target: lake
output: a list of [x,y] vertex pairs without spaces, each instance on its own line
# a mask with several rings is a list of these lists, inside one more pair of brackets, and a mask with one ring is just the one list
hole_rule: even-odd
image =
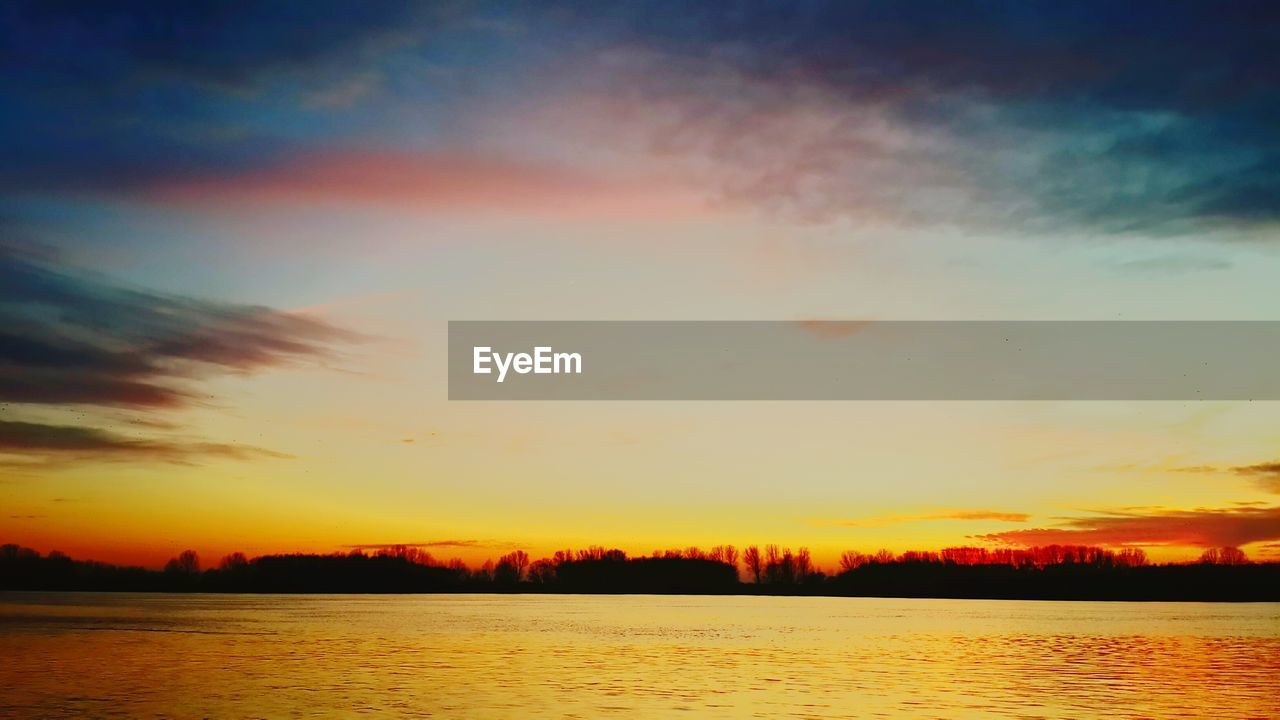
[[282,717],[421,716],[470,718],[725,717],[776,718],[1280,718],[1280,604],[1138,603],[755,597],[507,595],[321,596],[0,593],[0,717]]

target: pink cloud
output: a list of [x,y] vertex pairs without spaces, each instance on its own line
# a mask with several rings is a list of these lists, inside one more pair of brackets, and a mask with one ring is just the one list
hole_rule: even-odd
[[[692,67],[678,57],[636,48],[621,48],[605,53],[587,68],[561,68],[545,96],[514,113],[500,114],[482,122],[493,135],[505,138],[533,132],[546,143],[626,156],[632,161],[662,167],[686,179],[717,206],[761,213],[807,224],[846,220],[858,224],[951,224],[960,220],[985,218],[990,201],[975,187],[971,163],[981,151],[941,128],[903,122],[896,111],[904,95],[890,91],[851,98],[846,92],[798,77],[766,77],[717,62]],[[997,159],[988,151],[976,160],[990,167]]]
[[402,210],[516,212],[565,216],[644,217],[701,212],[703,204],[695,194],[663,180],[587,171],[554,164],[459,152],[399,152],[375,150],[346,150],[313,153],[250,170],[203,177],[172,179],[149,190],[148,197],[159,202],[199,205],[351,205],[389,207]]

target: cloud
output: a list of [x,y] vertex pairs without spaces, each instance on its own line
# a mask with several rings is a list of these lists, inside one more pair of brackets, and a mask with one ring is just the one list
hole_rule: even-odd
[[[9,403],[16,419],[0,421],[0,454],[9,456],[4,465],[18,469],[64,462],[119,460],[187,463],[203,457],[242,459],[289,456],[246,445],[126,435],[90,426],[23,421],[22,414],[42,407],[45,415],[111,408],[139,410],[176,409],[198,402],[200,381],[217,374],[248,373],[328,358],[338,345],[358,340],[359,336],[312,317],[281,312],[258,306],[213,302],[122,287],[104,279],[75,274],[15,250],[0,248],[0,403]],[[178,429],[174,422],[134,418],[121,425],[153,432]]]
[[1018,523],[1027,522],[1030,516],[1025,513],[977,509],[972,510],[956,510],[931,514],[886,516],[862,519],[829,521],[823,524],[832,524],[847,527],[876,527],[925,521],[989,521]]
[[1280,494],[1280,461],[1270,461],[1246,465],[1227,466],[1223,467],[1208,465],[1191,466],[1174,468],[1175,472],[1213,474],[1227,472],[1253,479],[1258,486],[1268,492]]
[[353,544],[341,546],[348,549],[361,550],[375,550],[392,549],[402,547],[431,548],[481,548],[506,547],[506,545],[472,539],[464,540],[447,539],[421,542],[395,543]]
[[1057,527],[1007,531],[975,536],[979,539],[1013,545],[1028,546],[1055,544],[1076,544],[1110,546],[1193,546],[1202,547],[1235,546],[1280,539],[1280,506],[1262,507],[1249,506],[1219,509],[1165,510],[1138,512],[1114,512],[1068,520]]
[[52,464],[85,460],[110,461],[157,461],[178,464],[187,464],[200,457],[217,457],[242,460],[257,458],[287,459],[289,455],[247,445],[129,438],[106,430],[80,426],[52,425],[14,421],[0,421],[0,455],[11,454],[42,458]]
[[971,520],[993,520],[1005,522],[1025,522],[1029,519],[1029,515],[1025,513],[1016,513],[979,510],[974,511],[959,511],[941,515],[927,516],[921,519],[935,520],[948,519]]
[[102,92],[126,92],[142,83],[185,83],[234,91],[251,91],[274,73],[303,73],[392,45],[415,20],[430,21],[432,16],[410,3],[375,1],[354,5],[336,0],[321,0],[305,3],[244,3],[233,5],[214,3],[127,3],[105,6],[93,2],[47,3],[21,1],[5,4],[0,33],[6,51],[0,61],[7,70],[35,70],[41,78],[99,85]]
[[0,401],[31,404],[142,407],[175,407],[190,403],[194,396],[184,382],[213,373],[248,372],[326,357],[335,344],[353,341],[357,336],[311,317],[280,312],[263,307],[204,301],[117,286],[101,279],[75,275],[0,248]]
[[0,187],[12,193],[128,193],[184,174],[253,167],[295,146],[299,128],[313,115],[363,103],[379,93],[379,64],[390,61],[411,75],[420,71],[412,58],[431,46],[434,37],[452,24],[446,3],[405,3],[376,0],[355,5],[335,0],[301,3],[160,3],[128,2],[107,7],[90,2],[47,3],[18,1],[0,6],[0,100],[10,107],[0,148]]
[[626,48],[606,52],[599,61],[564,70],[573,80],[554,80],[565,87],[549,90],[550,100],[521,114],[489,121],[498,137],[535,132],[550,146],[575,146],[622,155],[629,162],[652,165],[699,189],[713,205],[747,209],[801,223],[822,223],[844,219],[856,222],[932,224],[984,222],[989,213],[979,207],[981,196],[956,156],[965,147],[948,139],[942,128],[902,122],[883,104],[857,104],[831,88],[789,79],[760,78],[718,58],[696,63],[643,49]]
[[[1162,3],[993,3],[970,1],[806,3],[783,10],[768,4],[677,3],[670,0],[605,7],[573,0],[535,4],[344,2],[182,4],[6,3],[0,13],[0,95],[9,110],[0,147],[0,187],[12,192],[150,194],[161,184],[209,183],[211,177],[265,178],[302,156],[374,137],[452,148],[491,147],[485,128],[505,121],[511,147],[555,151],[575,162],[597,153],[617,153],[702,184],[712,198],[817,223],[843,219],[980,228],[1150,234],[1189,233],[1222,227],[1263,237],[1280,216],[1280,108],[1273,98],[1280,74],[1274,55],[1280,6],[1261,0],[1214,4],[1184,0]],[[276,179],[271,186],[285,195],[314,192]],[[1157,268],[1191,269],[1186,261],[1156,261]]]
[[376,93],[381,87],[384,80],[380,74],[372,72],[366,72],[341,79],[337,82],[310,93],[306,100],[307,104],[319,108],[348,108]]
[[1164,255],[1154,257],[1121,261],[1107,264],[1112,268],[1119,271],[1141,274],[1180,274],[1211,271],[1229,270],[1234,266],[1226,259],[1183,255]]
[[801,320],[796,322],[801,329],[820,338],[838,340],[851,337],[859,332],[871,322],[867,321],[839,321],[817,320]]
[[[646,126],[654,150],[704,170],[727,199],[818,221],[879,216],[892,221],[1114,232],[1183,233],[1210,226],[1252,227],[1280,220],[1280,110],[1270,98],[1280,74],[1269,49],[1277,42],[1276,6],[1263,2],[1234,3],[1226,12],[1192,2],[1163,3],[1157,24],[1146,7],[1097,2],[1022,5],[963,2],[815,4],[789,13],[759,6],[656,9],[646,3],[643,18],[619,13],[592,55],[556,67],[568,88],[594,90],[604,101],[572,106],[562,116],[597,117],[601,137]],[[589,29],[593,16],[581,8],[574,21]]]
[[581,168],[468,152],[427,152],[364,150],[326,150],[299,154],[244,171],[235,170],[165,179],[147,187],[143,194],[152,201],[193,205],[331,205],[335,203],[425,211],[483,210],[518,211],[564,215],[650,217],[656,214],[686,214],[702,210],[700,198],[667,182],[637,178],[618,178]]
[[1254,479],[1256,483],[1266,491],[1280,494],[1280,461],[1273,461],[1256,464],[1233,467],[1229,469],[1236,474],[1250,477]]

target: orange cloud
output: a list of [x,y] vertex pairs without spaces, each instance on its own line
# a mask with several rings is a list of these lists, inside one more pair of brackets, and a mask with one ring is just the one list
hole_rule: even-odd
[[1280,507],[1239,506],[1225,509],[1165,510],[1134,512],[1113,512],[1095,516],[1068,520],[1058,527],[1015,530],[976,536],[980,539],[1022,546],[1061,544],[1116,546],[1136,545],[1213,547],[1218,546],[1238,546],[1258,542],[1280,540]]
[[1025,513],[978,509],[976,510],[958,510],[932,514],[887,516],[854,520],[838,520],[827,523],[846,527],[875,527],[924,521],[958,520],[965,521],[990,521],[1020,523],[1029,520],[1029,515]]
[[657,179],[622,178],[555,165],[458,152],[454,153],[363,151],[317,152],[249,170],[218,175],[170,180],[151,189],[148,196],[157,201],[193,204],[289,205],[348,204],[415,210],[478,210],[576,216],[652,217],[656,215],[693,214],[703,205],[696,195]]
[[839,321],[807,319],[796,321],[800,328],[818,337],[828,339],[843,339],[855,335],[871,322],[869,321]]

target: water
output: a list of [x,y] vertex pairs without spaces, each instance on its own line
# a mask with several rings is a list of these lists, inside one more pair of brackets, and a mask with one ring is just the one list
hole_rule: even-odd
[[1174,604],[752,597],[550,596],[221,596],[0,593],[0,717],[290,717],[421,716],[478,718],[717,717],[792,718],[1280,718],[1280,604]]

